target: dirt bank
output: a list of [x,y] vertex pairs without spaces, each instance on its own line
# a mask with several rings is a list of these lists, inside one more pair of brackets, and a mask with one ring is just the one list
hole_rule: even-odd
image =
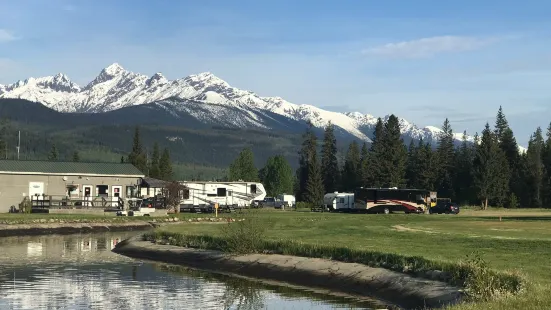
[[216,251],[193,249],[167,245],[161,245],[146,241],[142,241],[140,236],[135,236],[120,243],[112,250],[117,253],[132,257],[166,262],[221,273],[282,282],[305,287],[315,287],[348,294],[372,297],[389,301],[393,304],[408,309],[436,308],[449,304],[454,304],[462,300],[462,294],[459,289],[442,282],[417,278],[404,274],[380,268],[372,268],[364,265],[353,263],[346,263],[321,259],[279,255],[256,254],[235,256]]
[[34,235],[59,234],[88,233],[93,232],[116,231],[121,231],[144,230],[156,227],[156,224],[143,221],[135,221],[133,222],[94,223],[42,223],[20,224],[6,224],[0,225],[0,237]]

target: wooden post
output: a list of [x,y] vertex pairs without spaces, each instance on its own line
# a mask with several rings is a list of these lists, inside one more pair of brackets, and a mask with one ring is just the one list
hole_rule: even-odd
[[215,206],[215,217],[218,217],[218,210],[219,206],[218,203],[215,203],[214,208]]

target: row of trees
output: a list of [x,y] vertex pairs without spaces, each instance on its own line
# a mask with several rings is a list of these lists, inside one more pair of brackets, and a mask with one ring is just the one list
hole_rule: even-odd
[[361,147],[355,140],[350,144],[344,162],[340,164],[337,158],[337,144],[332,123],[326,127],[321,150],[321,164],[317,154],[317,139],[310,125],[304,136],[296,178],[295,192],[298,199],[313,203],[320,203],[324,193],[336,191],[350,191],[359,186],[370,187],[378,187],[419,188],[436,191],[440,197],[447,197],[465,204],[481,204],[485,209],[489,205],[512,207],[534,207],[551,206],[551,124],[545,140],[540,127],[532,135],[526,152],[520,153],[515,137],[500,106],[493,130],[488,123],[479,137],[477,133],[472,141],[464,132],[462,143],[456,148],[454,133],[447,118],[444,123],[436,147],[429,141],[412,141],[407,148],[401,137],[398,117],[392,115],[384,122],[379,118],[375,127],[371,147],[364,142]]
[[285,157],[281,155],[270,157],[263,168],[259,170],[255,167],[253,151],[249,148],[243,150],[229,167],[229,173],[226,179],[229,181],[258,181],[262,182],[266,190],[268,196],[274,196],[285,193],[292,193],[294,178],[292,169]]
[[161,154],[158,143],[154,143],[153,150],[150,157],[143,147],[141,140],[139,127],[135,127],[132,149],[127,158],[121,157],[121,163],[128,162],[132,164],[145,174],[150,177],[165,180],[172,180],[173,176],[173,169],[168,148],[165,148]]

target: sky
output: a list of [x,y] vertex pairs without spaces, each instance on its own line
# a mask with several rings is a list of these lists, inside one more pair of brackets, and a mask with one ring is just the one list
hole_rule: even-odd
[[214,1],[76,0],[0,0],[0,84],[9,84],[21,79],[65,73],[77,84],[86,85],[105,67],[116,61],[128,70],[150,75],[160,71],[170,80],[209,70],[235,87],[253,91],[263,96],[279,96],[297,104],[309,104],[334,111],[354,111],[380,116],[393,113],[420,126],[440,126],[447,116],[456,132],[480,133],[488,121],[492,126],[498,109],[501,105],[520,144],[525,145],[536,127],[548,128],[551,117],[551,1],[535,0],[513,1],[504,0],[464,1],[415,0],[346,0]]

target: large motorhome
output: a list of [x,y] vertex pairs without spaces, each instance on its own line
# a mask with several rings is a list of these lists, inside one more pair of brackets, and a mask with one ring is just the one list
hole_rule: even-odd
[[354,207],[358,210],[367,210],[368,212],[379,213],[388,213],[396,211],[402,211],[406,213],[422,213],[427,211],[429,207],[435,206],[437,199],[437,193],[431,191],[419,189],[376,188],[359,188],[355,190],[354,197]]
[[262,183],[254,182],[209,182],[183,181],[179,182],[186,187],[181,204],[181,209],[209,211],[217,204],[223,208],[228,207],[237,208],[250,206],[254,200],[262,200],[266,197],[266,192]]

